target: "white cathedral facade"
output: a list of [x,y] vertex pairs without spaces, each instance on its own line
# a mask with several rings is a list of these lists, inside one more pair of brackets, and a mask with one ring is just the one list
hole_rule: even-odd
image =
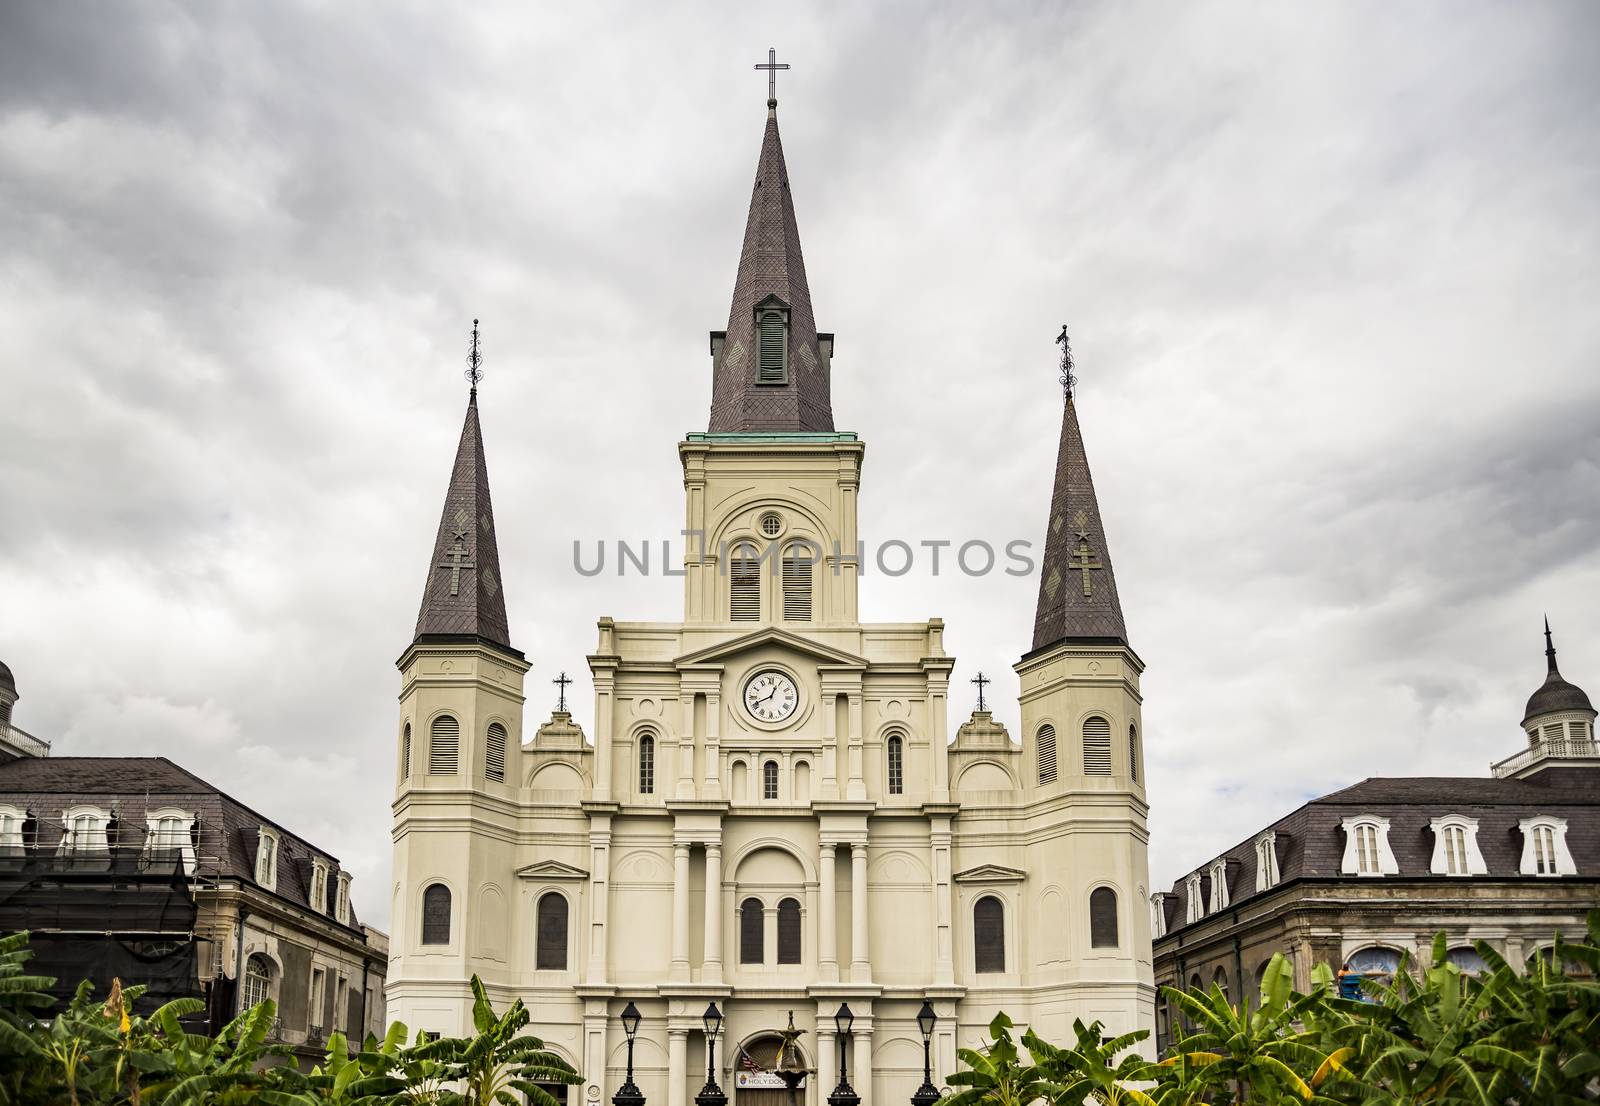
[[932,1038],[933,1083],[941,1086],[998,1010],[1054,1039],[1069,1037],[1073,1018],[1101,1019],[1112,1034],[1154,1024],[1139,658],[1130,648],[1072,398],[1065,405],[1032,635],[1018,627],[1021,740],[981,712],[948,734],[951,667],[940,619],[867,625],[858,620],[857,507],[865,444],[833,426],[829,387],[834,336],[816,331],[773,103],[769,110],[727,330],[712,334],[711,425],[679,443],[687,530],[703,536],[686,550],[682,622],[646,623],[601,618],[590,664],[595,692],[593,740],[564,712],[525,722],[523,684],[530,666],[510,636],[475,392],[469,404],[413,642],[401,658],[389,1012],[414,1030],[471,1031],[469,976],[478,974],[499,1007],[520,996],[533,1011],[533,1029],[584,1076],[568,1100],[608,1101],[625,1079],[625,1043],[619,1013],[631,1000],[641,1013],[634,1080],[652,1104],[687,1106],[707,1078],[703,1011],[713,1001],[726,1016],[716,1054],[716,1080],[740,1106],[787,1100],[767,1073],[791,1011],[808,1075],[800,1101],[821,1106],[838,1080],[833,1014],[845,1002],[856,1016],[848,1048],[849,1081],[867,1104],[905,1103],[923,1080],[923,1040],[915,1017],[926,1000],[939,1017]]

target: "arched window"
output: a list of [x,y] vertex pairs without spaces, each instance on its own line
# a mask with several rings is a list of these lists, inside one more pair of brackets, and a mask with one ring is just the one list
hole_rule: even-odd
[[256,1006],[269,999],[271,994],[272,966],[269,960],[261,954],[257,953],[249,956],[246,962],[243,996],[243,1005],[246,1009]]
[[999,899],[992,896],[985,896],[976,902],[973,909],[974,927],[974,970],[978,973],[996,973],[1005,971],[1005,951],[1004,908]]
[[1134,783],[1139,781],[1139,752],[1137,731],[1135,726],[1130,724],[1128,734],[1129,762],[1129,774]]
[[730,591],[730,619],[734,621],[759,621],[761,612],[760,593],[761,587],[759,558],[753,545],[742,543],[732,550],[729,565]]
[[421,945],[447,945],[450,941],[451,915],[451,892],[442,884],[436,883],[428,886],[424,891],[422,899],[422,928]]
[[1111,735],[1109,722],[1104,717],[1094,716],[1085,720],[1083,727],[1083,770],[1086,775],[1111,775]]
[[758,898],[747,898],[740,906],[740,930],[739,947],[741,964],[764,964],[764,905]]
[[1374,946],[1361,949],[1351,954],[1338,976],[1339,995],[1344,998],[1371,1000],[1361,985],[1362,981],[1369,979],[1385,984],[1391,983],[1400,963],[1400,956],[1394,949]]
[[404,727],[402,739],[401,759],[402,775],[405,779],[409,779],[411,767],[412,731],[411,723],[407,722]]
[[899,734],[889,736],[887,744],[887,774],[888,792],[892,795],[904,794],[904,762],[903,741]]
[[786,360],[787,348],[785,320],[782,311],[770,310],[762,313],[758,321],[759,363],[758,382],[764,384],[781,384],[786,382]]
[[566,900],[559,892],[550,891],[542,895],[538,901],[536,920],[536,968],[540,970],[565,970],[567,966],[568,938],[568,905]]
[[1212,979],[1212,984],[1220,989],[1225,997],[1229,995],[1229,982],[1225,967],[1218,966],[1215,970]]
[[809,545],[799,542],[788,545],[784,551],[781,564],[782,576],[783,618],[790,621],[812,621],[812,601],[813,565],[817,559]]
[[454,774],[458,771],[459,757],[459,723],[452,715],[441,715],[432,722],[429,749],[429,773],[440,775]]
[[655,773],[655,740],[653,734],[647,731],[640,736],[638,746],[638,785],[639,793],[644,795],[653,794]]
[[1447,960],[1458,968],[1463,975],[1476,976],[1488,971],[1488,965],[1480,954],[1472,947],[1463,946],[1449,949],[1447,953]]
[[1389,819],[1380,815],[1362,814],[1343,818],[1340,825],[1346,835],[1346,845],[1341,865],[1341,873],[1346,875],[1377,876],[1398,873],[1398,866],[1388,843]]
[[1052,725],[1046,723],[1037,730],[1036,741],[1038,781],[1041,786],[1055,783],[1057,776],[1056,743],[1056,731]]
[[504,725],[498,722],[493,722],[487,727],[485,762],[485,773],[488,779],[504,783],[507,751],[508,733]]
[[779,798],[779,768],[777,762],[770,760],[764,763],[762,771],[763,800],[775,800]]
[[1119,946],[1117,908],[1117,897],[1115,891],[1108,887],[1100,887],[1092,890],[1089,901],[1089,911],[1091,946],[1097,948],[1114,948]]
[[785,898],[779,902],[777,920],[777,960],[779,964],[800,964],[802,960],[802,926],[801,909],[799,901],[793,898]]

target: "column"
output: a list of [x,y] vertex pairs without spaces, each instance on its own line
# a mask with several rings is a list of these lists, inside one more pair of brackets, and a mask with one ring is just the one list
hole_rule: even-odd
[[[596,695],[595,774],[592,791],[595,800],[603,802],[610,801],[611,793],[611,768],[614,686],[613,668],[609,667],[603,673],[592,665]],[[602,632],[602,642],[609,638],[603,625]]]
[[818,935],[819,945],[820,979],[825,982],[837,982],[839,977],[836,942],[836,845],[826,841],[821,846],[819,857],[819,874],[820,878]]
[[840,797],[838,778],[839,757],[838,757],[835,695],[824,682],[819,709],[819,714],[823,723],[821,781],[820,794],[823,799],[836,799]]
[[667,1106],[687,1106],[687,1029],[668,1029],[668,1054],[669,1064]]
[[720,843],[712,842],[706,845],[706,878],[704,909],[704,948],[701,978],[705,983],[720,983],[722,979],[722,933],[723,909]]
[[953,962],[951,829],[949,815],[935,815],[930,820],[930,842],[935,940],[935,983],[941,986],[952,986],[954,982]]
[[680,695],[681,716],[676,783],[674,793],[677,799],[694,799],[694,749],[697,736],[694,723],[694,694],[686,692]]
[[589,925],[588,958],[584,976],[586,982],[593,984],[605,983],[608,973],[608,932],[610,816],[606,814],[591,815],[589,839],[590,844]]
[[852,954],[851,979],[852,983],[864,983],[870,981],[868,908],[867,903],[867,846],[865,842],[851,844],[852,874]]
[[829,1010],[826,1014],[817,1014],[817,1071],[815,1076],[816,1094],[814,1101],[818,1106],[822,1106],[838,1081],[838,1061],[835,1035],[831,1019],[833,1011]]
[[585,1004],[583,1034],[584,1044],[582,1054],[586,1093],[591,1100],[597,1100],[604,1095],[606,1074],[607,1001],[603,999],[587,999]]
[[871,1106],[873,1099],[872,1028],[861,1029],[861,1019],[858,1018],[852,1034],[854,1047],[851,1062],[850,1080],[864,1106]]
[[674,845],[674,875],[671,953],[672,957],[670,979],[687,982],[689,974],[688,943],[688,924],[689,910],[688,897],[690,849],[688,844],[680,843]]
[[705,747],[703,765],[704,783],[701,795],[702,799],[715,800],[722,798],[720,778],[721,759],[720,754],[720,695],[713,691],[706,694],[705,714],[706,722]]
[[864,781],[864,747],[862,710],[863,706],[860,693],[857,689],[848,696],[848,779],[845,798],[851,800],[865,800],[867,796]]

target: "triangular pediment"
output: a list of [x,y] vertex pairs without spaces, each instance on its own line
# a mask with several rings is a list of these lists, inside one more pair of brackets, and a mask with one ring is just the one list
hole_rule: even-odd
[[812,657],[825,664],[865,668],[868,662],[860,656],[817,642],[783,629],[769,626],[679,657],[675,662],[679,668],[699,665],[712,664],[766,645],[778,645]]
[[969,883],[978,882],[985,883],[1020,882],[1026,878],[1026,871],[997,864],[983,864],[955,873],[953,878],[956,882]]
[[576,880],[587,879],[589,874],[586,870],[555,860],[544,860],[519,868],[516,874],[520,878],[534,880]]

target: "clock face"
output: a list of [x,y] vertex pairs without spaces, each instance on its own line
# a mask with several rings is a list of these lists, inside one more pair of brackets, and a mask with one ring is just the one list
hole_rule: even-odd
[[785,673],[769,670],[757,674],[748,681],[744,693],[744,703],[750,714],[758,720],[771,723],[784,721],[793,714],[798,704],[798,692],[794,683]]

